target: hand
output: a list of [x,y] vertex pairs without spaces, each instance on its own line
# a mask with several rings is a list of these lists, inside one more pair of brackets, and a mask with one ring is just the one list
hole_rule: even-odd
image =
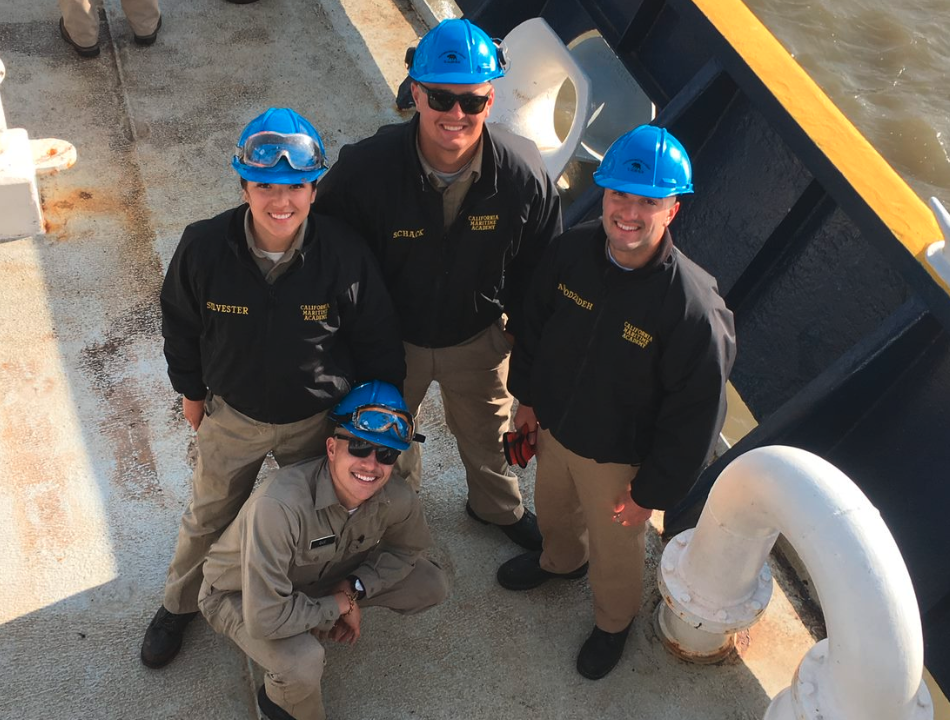
[[515,336],[507,330],[503,330],[503,334],[507,341],[510,346],[513,347],[515,343]]
[[205,414],[204,407],[204,400],[193,400],[183,397],[182,400],[183,415],[193,430],[197,431]]
[[514,419],[515,428],[520,432],[522,428],[526,428],[526,432],[527,442],[532,446],[536,445],[537,437],[538,421],[532,407],[524,405],[519,403]]
[[331,639],[337,642],[353,645],[360,638],[361,611],[358,605],[354,604],[353,610],[344,616],[339,618],[331,631]]
[[613,513],[613,521],[619,523],[625,527],[638,526],[648,522],[652,514],[653,510],[639,506],[632,499],[629,489],[614,502]]
[[353,645],[360,636],[361,610],[355,599],[351,603],[349,599],[352,593],[346,580],[347,591],[335,593],[341,612],[340,616],[329,633],[329,639],[338,642]]

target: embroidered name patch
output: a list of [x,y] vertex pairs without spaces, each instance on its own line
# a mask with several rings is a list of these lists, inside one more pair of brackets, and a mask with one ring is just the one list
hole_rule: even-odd
[[648,333],[641,329],[625,321],[622,335],[623,339],[635,344],[642,348],[644,348],[653,341],[653,337]]
[[490,231],[495,230],[499,216],[496,214],[492,215],[468,216],[470,224],[470,229],[474,231]]
[[424,227],[416,230],[400,230],[394,231],[393,235],[393,239],[404,238],[416,238],[424,236]]
[[588,310],[593,310],[593,303],[584,299],[577,295],[577,293],[567,288],[563,283],[559,283],[558,290],[562,292],[565,297],[575,302],[578,306]]
[[301,305],[300,308],[304,321],[325,321],[328,317],[329,303],[324,304],[314,305]]
[[310,542],[309,549],[314,549],[334,544],[337,538],[333,535],[329,535],[324,537],[312,540]]
[[211,311],[221,313],[232,314],[249,315],[249,308],[245,306],[240,306],[220,304],[209,301],[206,304],[206,308]]

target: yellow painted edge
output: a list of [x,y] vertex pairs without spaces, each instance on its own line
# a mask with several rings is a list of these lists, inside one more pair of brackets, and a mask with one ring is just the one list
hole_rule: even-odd
[[943,237],[932,212],[825,94],[741,0],[691,0],[707,18],[799,125],[911,254],[924,266],[937,284],[950,294],[950,286],[935,273],[926,259],[926,248]]

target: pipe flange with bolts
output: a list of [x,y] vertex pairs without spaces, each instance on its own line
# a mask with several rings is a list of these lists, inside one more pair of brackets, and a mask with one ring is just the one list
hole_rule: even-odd
[[720,602],[702,597],[690,585],[682,570],[681,562],[695,531],[691,529],[678,534],[667,546],[662,555],[658,576],[658,581],[663,601],[658,607],[656,621],[661,639],[674,654],[694,662],[716,662],[730,654],[733,648],[736,633],[753,625],[765,611],[772,595],[772,576],[767,564],[763,565],[751,594],[741,602],[723,606]]
[[[762,720],[825,720],[848,717],[835,698],[833,679],[828,670],[829,641],[825,639],[816,644],[806,653],[794,675],[791,685],[780,692],[769,706]],[[911,709],[900,716],[903,720],[933,720],[933,703],[926,683],[921,681]]]

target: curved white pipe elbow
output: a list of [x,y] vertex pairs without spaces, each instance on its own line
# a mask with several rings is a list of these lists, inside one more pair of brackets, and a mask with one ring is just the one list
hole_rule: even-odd
[[816,676],[809,683],[824,699],[824,717],[866,720],[920,717],[919,690],[930,701],[922,682],[923,650],[921,624],[913,585],[896,544],[877,510],[851,480],[831,464],[804,450],[776,446],[751,450],[728,465],[713,487],[698,524],[672,571],[665,552],[660,572],[674,574],[688,588],[683,594],[701,608],[719,608],[718,617],[733,616],[732,609],[749,603],[760,587],[764,563],[779,532],[784,535],[797,552],[815,583],[829,636],[812,650],[823,647]]

